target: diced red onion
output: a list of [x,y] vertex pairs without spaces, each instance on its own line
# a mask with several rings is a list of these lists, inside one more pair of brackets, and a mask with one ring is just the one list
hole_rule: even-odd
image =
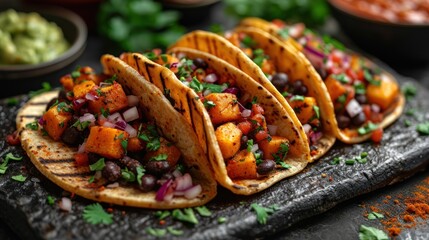
[[169,188],[173,181],[174,180],[170,179],[168,180],[163,184],[162,185],[157,192],[155,198],[158,201],[163,201],[166,195]]
[[371,104],[371,111],[375,113],[379,113],[381,110],[379,105],[375,104]]
[[234,87],[229,87],[231,88],[225,88],[227,89],[223,90],[223,93],[228,93],[236,95],[238,95],[240,91],[238,88]]
[[124,121],[120,113],[116,112],[118,113],[115,113],[111,115],[110,114],[107,118],[109,122],[115,123],[119,121]]
[[70,199],[66,197],[62,197],[61,201],[59,203],[59,207],[60,209],[65,211],[70,212],[72,211],[72,203]]
[[310,124],[304,124],[303,127],[306,134],[308,134],[312,128]]
[[127,124],[124,130],[128,133],[130,138],[138,136],[137,135],[137,130],[131,126],[132,125]]
[[40,125],[44,125],[45,121],[43,117],[40,117],[38,121],[38,122]]
[[245,118],[250,117],[251,113],[251,110],[247,109],[245,109],[241,112],[241,116]]
[[312,143],[316,143],[322,136],[322,132],[313,132],[313,134],[311,134],[310,139]]
[[189,173],[187,173],[180,177],[177,177],[175,180],[175,181],[177,185],[175,189],[177,191],[181,191],[186,190],[191,187],[192,187],[192,178]]
[[172,188],[168,189],[168,190],[164,197],[164,201],[168,202],[172,200],[174,196],[174,192],[170,189]]
[[139,118],[139,114],[137,109],[135,106],[123,112],[122,115],[125,121],[128,122],[135,120]]
[[352,118],[359,114],[361,111],[362,113],[362,108],[358,102],[354,99],[352,99],[346,106],[346,110],[350,117]]
[[307,44],[307,45],[304,46],[304,48],[306,51],[307,52],[316,56],[322,59],[325,57],[323,53],[321,52],[320,52]]
[[127,128],[127,123],[125,121],[121,120],[118,121],[114,124],[115,128],[119,129],[120,130],[125,130],[126,126]]
[[184,175],[177,169],[175,169],[172,174],[173,176],[177,178],[178,177],[180,177]]
[[96,121],[95,116],[93,114],[89,113],[85,113],[84,115],[79,118],[80,123],[81,122],[85,122],[89,121],[92,124]]
[[111,189],[119,187],[119,183],[118,182],[114,182],[116,183],[113,183],[106,185],[106,188],[110,188]]
[[171,69],[179,67],[178,66],[178,62],[173,62],[175,63],[171,63],[170,68]]
[[112,123],[108,121],[105,121],[103,124],[104,127],[113,128],[115,128],[115,124]]
[[75,109],[79,109],[86,101],[86,99],[78,98],[80,99],[76,99],[72,101],[73,106]]
[[85,96],[85,100],[86,99],[90,101],[94,101],[100,98],[99,97],[99,96],[96,95],[91,93],[87,93]]
[[251,149],[251,152],[255,153],[259,148],[258,144],[254,144]]
[[128,106],[137,106],[139,102],[139,100],[137,96],[133,95],[128,95],[127,98],[128,102]]
[[295,24],[291,27],[290,27],[288,32],[291,37],[295,39],[301,37],[304,32],[305,28],[305,25],[302,23],[299,23]]
[[207,74],[204,78],[204,81],[208,83],[214,83],[218,80],[218,76],[214,73],[209,73],[211,74]]
[[268,130],[271,136],[272,135],[276,135],[276,134],[278,127],[279,126],[273,125],[267,125]]
[[185,198],[190,199],[192,199],[196,197],[202,192],[202,188],[200,184],[199,184],[197,185],[196,185],[192,187],[185,191],[185,195],[184,193]]
[[85,151],[86,142],[83,142],[83,143],[79,145],[77,153],[84,153]]

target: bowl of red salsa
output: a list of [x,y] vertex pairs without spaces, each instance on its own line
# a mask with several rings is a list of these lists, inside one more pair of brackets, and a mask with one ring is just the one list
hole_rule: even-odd
[[429,2],[418,0],[328,0],[333,15],[337,20],[342,29],[357,45],[374,54],[382,57],[390,62],[400,62],[412,60],[425,62],[429,60]]

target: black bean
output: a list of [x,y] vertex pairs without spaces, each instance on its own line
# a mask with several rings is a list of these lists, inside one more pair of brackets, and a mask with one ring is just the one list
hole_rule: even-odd
[[157,178],[154,176],[150,174],[146,174],[141,177],[141,185],[139,185],[140,190],[144,192],[148,192],[152,190],[156,186]]
[[149,174],[150,173],[153,174],[157,176],[160,176],[170,170],[170,166],[168,162],[169,161],[162,160],[164,161],[160,161],[152,160],[147,162],[145,168]]
[[199,58],[196,58],[193,60],[193,64],[198,68],[206,69],[208,66],[208,65],[203,59]]
[[367,98],[366,95],[362,94],[356,94],[355,98],[357,101],[358,102],[361,104],[365,104],[367,102]]
[[72,127],[68,127],[61,136],[61,140],[65,143],[70,146],[77,146],[84,141],[84,136],[83,132],[79,131],[76,127],[70,126]]
[[58,101],[58,98],[55,98],[51,99],[49,103],[47,105],[45,110],[48,111],[51,107],[52,106]]
[[349,117],[344,115],[337,115],[336,119],[338,124],[338,127],[342,129],[346,128],[350,126],[350,121],[351,121]]
[[241,143],[241,146],[247,147],[247,145],[248,137],[245,135],[244,134],[241,138],[240,145]]
[[288,75],[284,73],[278,73],[274,74],[271,80],[272,84],[276,87],[277,90],[282,91],[283,91],[286,86],[288,82]]
[[307,95],[308,91],[308,88],[303,84],[301,80],[298,80],[293,83],[293,90],[294,94],[299,95]]
[[59,93],[58,98],[59,102],[68,101],[67,94],[65,90],[63,88]]
[[365,123],[366,119],[366,115],[362,112],[360,112],[360,113],[356,115],[356,116],[352,118],[352,124],[355,126],[360,126]]
[[317,68],[315,68],[318,73],[322,79],[326,79],[327,75],[327,74],[326,70],[322,67],[319,68],[318,66]]
[[125,167],[129,170],[133,172],[135,174],[137,174],[137,167],[142,167],[142,164],[137,160],[131,158],[127,156],[124,156],[126,157],[120,159],[119,162]]
[[268,174],[275,169],[276,164],[273,160],[267,159],[265,160],[257,166],[257,170],[258,174],[262,175],[266,175]]
[[107,180],[110,182],[114,182],[118,180],[121,176],[121,168],[115,163],[111,161],[106,161],[105,164],[105,166],[102,171],[102,176]]

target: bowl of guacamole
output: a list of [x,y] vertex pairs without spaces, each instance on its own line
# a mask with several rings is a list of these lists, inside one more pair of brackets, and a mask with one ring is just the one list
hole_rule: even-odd
[[83,52],[86,44],[87,34],[87,27],[83,20],[76,14],[66,9],[54,7],[44,7],[43,9],[33,8],[0,10],[0,80],[9,79],[26,79],[45,75],[69,65],[77,59]]

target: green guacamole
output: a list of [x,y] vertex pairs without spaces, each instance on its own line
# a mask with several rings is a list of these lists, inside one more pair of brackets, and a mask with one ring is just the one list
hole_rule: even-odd
[[49,22],[38,14],[36,13],[25,13],[17,12],[12,9],[0,13],[0,64],[4,64],[8,65],[13,64],[36,64],[52,60],[59,56],[69,48],[69,44],[64,38],[62,30],[54,22]]

